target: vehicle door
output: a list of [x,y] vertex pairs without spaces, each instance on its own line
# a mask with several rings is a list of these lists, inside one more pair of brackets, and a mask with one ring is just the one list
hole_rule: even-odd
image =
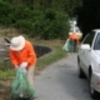
[[[81,54],[80,52],[81,57],[80,58],[83,64],[82,68],[87,75],[88,68],[90,63],[90,60],[91,56],[90,58],[91,54],[91,50],[88,50],[84,49],[86,50],[81,50]],[[89,44],[90,46],[90,47],[92,50],[91,46],[92,48],[93,38],[94,40],[95,32],[93,31],[89,33],[83,41],[82,44]]]
[[92,51],[94,51],[92,57],[93,58],[94,58],[92,62],[93,66],[94,68],[95,69],[97,68],[95,67],[94,66],[96,66],[96,64],[100,64],[100,33],[97,33],[95,40],[93,44],[94,44],[93,47],[94,50]]

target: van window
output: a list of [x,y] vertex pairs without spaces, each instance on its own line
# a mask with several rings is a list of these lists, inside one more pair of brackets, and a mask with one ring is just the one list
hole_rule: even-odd
[[97,34],[96,39],[94,45],[94,50],[100,50],[100,33],[98,33],[98,36]]
[[83,43],[86,44],[90,44],[91,47],[92,43],[92,42],[94,38],[95,34],[95,32],[93,31],[89,33],[86,37]]

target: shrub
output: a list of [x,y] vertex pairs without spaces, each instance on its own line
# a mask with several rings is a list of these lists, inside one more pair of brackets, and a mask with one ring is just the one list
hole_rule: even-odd
[[38,36],[43,39],[53,39],[57,38],[64,39],[66,37],[69,30],[68,15],[64,13],[59,11],[59,12],[56,11],[52,9],[47,9],[43,12],[40,10],[35,10],[31,9],[26,5],[16,5],[18,6],[8,4],[7,2],[0,1],[0,25],[7,26],[7,27],[12,26],[18,29],[19,31],[20,29],[23,33],[28,34],[28,35],[33,37]]
[[12,13],[11,15],[12,12],[12,8],[14,7],[5,2],[1,1],[0,2],[0,25],[7,26],[9,26],[12,22]]
[[46,10],[46,12],[44,16],[44,18],[42,22],[43,23],[42,28],[43,26],[43,31],[41,35],[41,38],[46,39],[55,39],[56,38],[65,39],[66,36],[67,38],[67,34],[69,30],[70,25],[69,27],[68,17],[69,16],[63,13],[59,12],[58,12],[51,10]]

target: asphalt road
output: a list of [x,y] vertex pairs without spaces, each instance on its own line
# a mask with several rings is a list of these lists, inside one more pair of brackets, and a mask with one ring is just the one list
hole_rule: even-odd
[[51,65],[46,67],[40,74],[41,75],[36,76],[35,79],[35,86],[36,96],[35,100],[92,100],[89,94],[88,80],[86,79],[79,79],[78,74],[78,70],[77,61],[76,56],[77,58],[76,54],[72,54],[67,57]]

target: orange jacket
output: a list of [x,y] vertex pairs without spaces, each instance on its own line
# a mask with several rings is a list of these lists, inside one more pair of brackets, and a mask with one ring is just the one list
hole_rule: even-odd
[[69,39],[72,40],[77,40],[77,44],[80,44],[79,37],[76,33],[72,33],[71,35],[70,33]]
[[79,40],[79,38],[77,34],[75,33],[73,33],[69,36],[70,40]]
[[26,40],[26,42],[25,46],[22,50],[18,52],[18,51],[11,50],[10,48],[9,52],[10,50],[10,57],[11,61],[14,66],[17,65],[19,66],[22,62],[28,62],[28,64],[27,68],[29,68],[31,66],[35,66],[37,60],[36,55],[34,49],[32,45],[29,41]]

